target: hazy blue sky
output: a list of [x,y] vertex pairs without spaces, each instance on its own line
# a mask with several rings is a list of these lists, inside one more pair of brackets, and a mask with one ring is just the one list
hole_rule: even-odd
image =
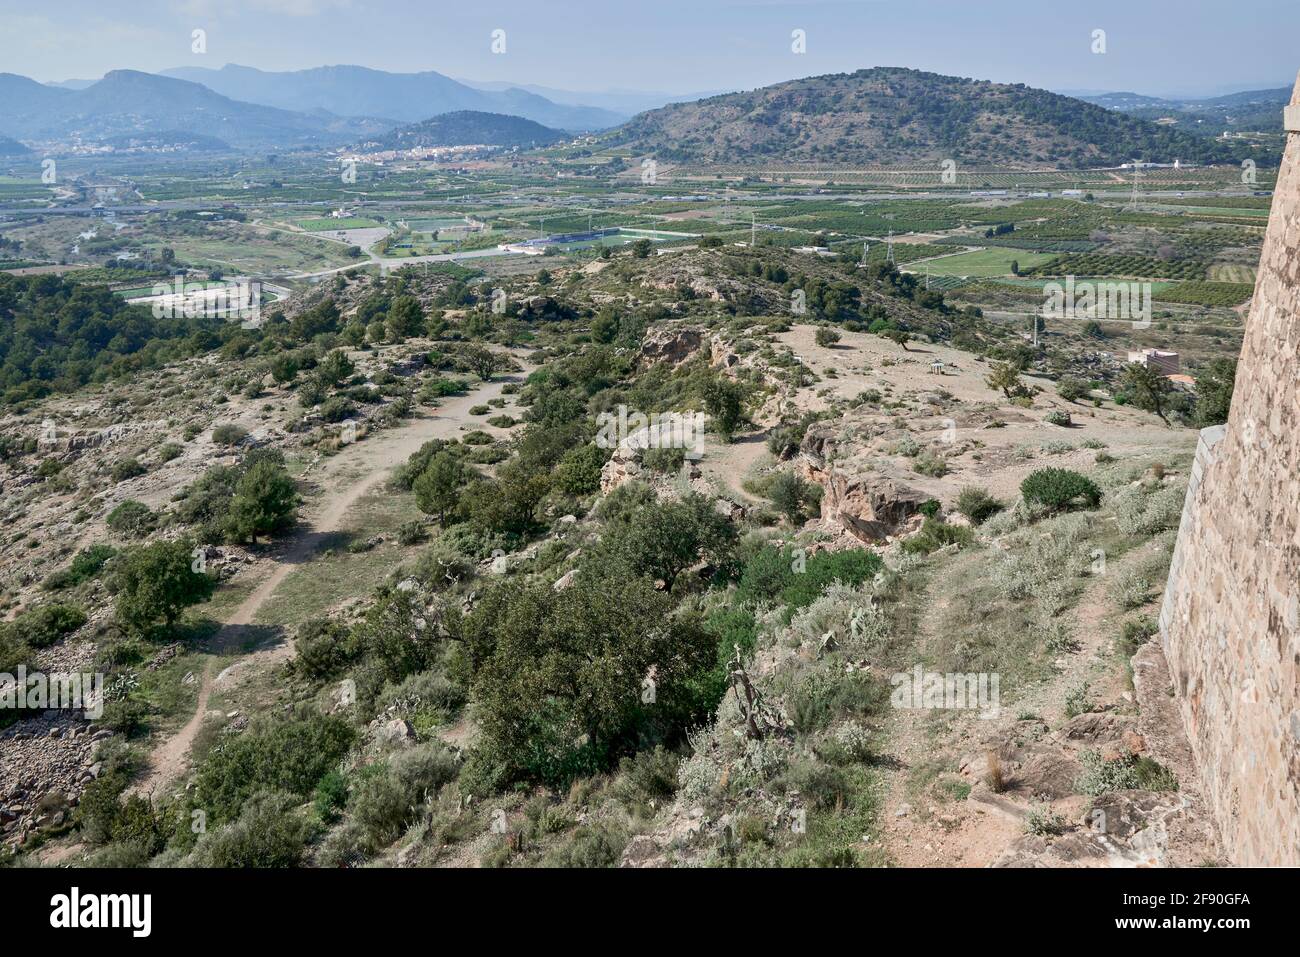
[[[432,69],[461,78],[525,82],[579,90],[635,89],[677,92],[750,88],[794,77],[880,65],[896,65],[1056,89],[1206,94],[1293,81],[1300,66],[1300,0],[1034,0],[524,0],[60,0],[56,3],[0,0],[0,70],[47,80],[96,77],[113,68],[154,70],[187,65],[218,67],[229,61],[274,70],[351,62],[400,72]],[[207,54],[191,53],[191,30],[207,30]],[[1106,30],[1107,52],[1098,56],[1090,50],[1094,29]],[[506,54],[490,52],[492,30],[506,30]],[[791,31],[806,31],[807,53],[791,53]]]

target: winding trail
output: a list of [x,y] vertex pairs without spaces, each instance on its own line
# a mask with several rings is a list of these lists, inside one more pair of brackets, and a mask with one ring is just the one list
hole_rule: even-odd
[[251,634],[257,614],[293,569],[310,562],[332,534],[342,530],[344,520],[351,507],[380,484],[426,442],[435,438],[454,438],[462,425],[476,424],[468,409],[501,395],[505,383],[520,382],[533,368],[526,365],[523,372],[496,378],[468,394],[447,399],[441,406],[396,428],[379,433],[322,462],[321,472],[312,478],[327,490],[275,558],[270,571],[223,623],[216,635],[209,641],[194,712],[182,728],[153,749],[148,770],[129,790],[140,795],[162,794],[180,779],[188,766],[190,751],[208,710],[214,686],[237,672],[282,661],[292,655],[292,645],[287,639],[253,650],[219,674],[213,675],[215,657],[235,653]]

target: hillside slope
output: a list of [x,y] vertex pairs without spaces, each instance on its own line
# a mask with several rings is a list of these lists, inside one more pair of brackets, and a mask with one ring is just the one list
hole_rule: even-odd
[[547,145],[567,139],[566,134],[521,117],[465,110],[439,115],[417,123],[404,126],[367,141],[366,146],[387,150],[466,145],[486,145],[508,147],[530,147]]
[[29,155],[31,151],[21,143],[9,137],[0,134],[0,157],[8,157]]
[[1078,100],[1027,87],[945,76],[908,69],[884,67],[791,81],[743,93],[728,94],[686,104],[674,104],[640,115],[609,136],[607,142],[671,161],[746,164],[780,162],[865,165],[934,164],[950,159],[964,165],[1018,168],[1110,166],[1131,160],[1195,163],[1233,162],[1233,149]]
[[1085,101],[1141,119],[1173,121],[1181,129],[1201,136],[1217,136],[1225,131],[1242,132],[1281,132],[1283,111],[1291,96],[1290,86],[1270,89],[1247,91],[1207,99],[1166,99],[1129,93],[1115,93],[1081,97]]
[[390,124],[326,115],[309,115],[230,99],[196,83],[129,70],[116,70],[83,90],[56,89],[13,74],[0,75],[0,128],[12,136],[33,140],[76,138],[95,141],[124,135],[181,132],[214,138],[235,146],[341,144],[387,128]]

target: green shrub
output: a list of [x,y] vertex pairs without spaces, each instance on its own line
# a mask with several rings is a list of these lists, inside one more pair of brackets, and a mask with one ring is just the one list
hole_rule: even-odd
[[587,869],[598,868],[610,868],[617,865],[629,838],[625,831],[615,823],[602,821],[576,829],[569,841],[550,852],[544,860],[544,865],[549,867]]
[[1141,646],[1154,637],[1158,632],[1158,626],[1155,620],[1149,616],[1144,615],[1125,620],[1121,626],[1118,651],[1121,656],[1126,659],[1133,657]]
[[918,473],[927,476],[937,478],[946,475],[948,471],[946,457],[931,452],[927,450],[920,453],[915,457],[912,468]]
[[193,866],[215,868],[289,868],[299,865],[311,831],[311,824],[296,810],[297,798],[290,794],[264,792],[253,795],[241,807],[237,818],[225,826],[205,834],[199,839],[192,856]]
[[974,534],[971,528],[965,526],[951,525],[931,517],[927,517],[918,533],[903,540],[900,547],[909,554],[929,554],[948,545],[967,546],[973,542]]
[[889,701],[889,688],[884,682],[864,671],[844,672],[833,668],[806,673],[794,680],[793,685],[784,695],[786,709],[797,731],[802,734],[812,734],[823,730],[845,718],[862,719],[881,713]]
[[685,461],[685,450],[681,448],[651,448],[645,450],[641,456],[641,464],[650,471],[662,474],[672,474],[680,471]]
[[241,443],[249,435],[248,430],[236,424],[223,424],[212,428],[212,439],[215,444],[226,446],[233,446]]
[[569,495],[582,496],[592,494],[599,490],[602,468],[610,453],[591,442],[566,452],[557,465],[554,472],[555,485],[559,490]]
[[1061,398],[1073,402],[1088,395],[1091,390],[1087,382],[1079,378],[1070,376],[1064,376],[1059,380],[1057,390]]
[[510,457],[508,450],[500,445],[488,445],[472,448],[465,457],[466,462],[477,465],[493,465],[504,461]]
[[1175,791],[1179,788],[1176,776],[1168,769],[1150,757],[1134,755],[1108,760],[1097,750],[1086,750],[1079,757],[1084,770],[1075,785],[1080,793],[1096,796],[1119,790]]
[[618,768],[618,776],[613,785],[614,795],[629,809],[646,808],[652,800],[661,805],[671,800],[678,788],[678,768],[681,761],[680,756],[658,745],[652,750],[639,751],[635,756],[621,758]]
[[441,398],[463,394],[466,390],[466,384],[461,380],[442,377],[438,377],[428,381],[421,387],[419,395],[422,401],[428,402]]
[[313,800],[313,805],[320,819],[326,823],[331,823],[338,819],[347,802],[349,790],[346,778],[336,769],[325,774],[317,785]]
[[121,503],[111,511],[106,520],[109,529],[119,534],[129,537],[143,537],[153,528],[157,516],[145,505],[139,501],[128,499]]
[[170,442],[164,444],[158,448],[157,457],[159,465],[173,460],[183,454],[183,448],[179,443]]
[[909,458],[914,458],[921,453],[921,447],[917,441],[910,435],[905,435],[892,444],[891,452],[898,455]]
[[324,422],[334,424],[354,417],[357,413],[357,406],[350,400],[341,396],[332,396],[319,404],[318,412]]
[[1074,471],[1050,467],[1035,471],[1025,478],[1021,485],[1022,495],[1026,502],[1039,504],[1053,511],[1069,510],[1080,505],[1094,509],[1100,502],[1102,495],[1101,490],[1089,479]]
[[1063,711],[1067,718],[1072,718],[1093,711],[1094,707],[1089,698],[1089,692],[1090,686],[1086,681],[1071,688],[1066,694]]
[[839,332],[827,326],[821,326],[816,329],[815,340],[817,345],[828,348],[833,346],[841,340],[841,336]]
[[1124,569],[1113,579],[1110,589],[1110,594],[1123,610],[1131,610],[1142,607],[1150,600],[1152,583],[1140,570]]
[[403,523],[399,528],[397,534],[399,544],[403,546],[411,546],[422,542],[426,536],[426,528],[423,522],[414,520]]
[[223,741],[209,753],[199,769],[192,794],[195,806],[207,809],[209,824],[236,819],[240,809],[256,792],[269,789],[288,793],[304,799],[311,794],[323,776],[346,752],[355,737],[354,730],[343,718],[304,712],[298,716],[256,725]]
[[1004,504],[984,489],[972,486],[963,489],[959,494],[955,504],[956,510],[968,519],[975,525],[980,525],[1004,508]]
[[11,632],[16,639],[34,648],[46,647],[80,628],[87,620],[86,614],[79,608],[64,604],[49,604],[30,609],[22,613],[12,622],[0,627]]
[[1055,813],[1048,807],[1033,806],[1029,808],[1025,815],[1024,828],[1027,834],[1038,836],[1053,836],[1062,834],[1066,828],[1066,824],[1063,818]]
[[804,519],[806,509],[820,499],[820,488],[813,485],[794,472],[780,471],[773,478],[767,489],[766,493],[776,509],[795,526],[801,525]]
[[110,477],[114,483],[125,481],[145,474],[147,470],[137,459],[131,457],[115,462],[110,473]]
[[135,737],[146,729],[149,712],[148,706],[142,701],[132,698],[105,701],[102,717],[98,721],[99,726],[127,738]]
[[1117,524],[1121,531],[1131,535],[1150,535],[1177,528],[1180,523],[1186,488],[1182,485],[1162,486],[1152,493],[1142,486],[1127,487],[1116,494],[1114,501]]
[[453,682],[440,671],[428,670],[409,675],[398,683],[386,684],[376,698],[375,707],[377,711],[390,712],[411,722],[418,736],[425,736],[438,726],[453,721],[467,700],[465,687]]
[[295,641],[295,656],[289,664],[294,673],[302,675],[312,680],[323,681],[340,674],[358,655],[359,651],[347,627],[331,619],[313,619],[300,624]]
[[767,443],[769,451],[779,458],[784,460],[798,451],[809,426],[816,419],[810,414],[797,421],[784,421],[771,430]]
[[759,550],[743,567],[738,588],[738,597],[743,601],[765,600],[786,604],[788,613],[810,604],[833,582],[854,586],[872,578],[883,569],[883,562],[877,554],[863,549],[852,549],[835,552],[820,552],[805,559],[800,551],[767,547]]
[[108,545],[96,544],[80,551],[75,555],[69,567],[53,574],[45,583],[44,587],[51,590],[70,588],[97,577],[110,558],[117,554],[117,550]]
[[381,848],[395,841],[415,819],[421,806],[434,795],[441,786],[455,779],[459,768],[459,762],[453,753],[439,741],[399,753],[386,762],[369,766],[359,773],[348,801],[348,809],[352,819],[359,824],[372,848]]
[[1072,425],[1072,418],[1069,412],[1061,410],[1054,409],[1045,414],[1044,421],[1049,424],[1060,427],[1068,427]]
[[81,837],[90,844],[99,845],[107,844],[113,837],[113,831],[121,813],[120,796],[128,784],[126,776],[118,774],[103,774],[98,778],[89,782],[82,793],[72,817],[80,831]]

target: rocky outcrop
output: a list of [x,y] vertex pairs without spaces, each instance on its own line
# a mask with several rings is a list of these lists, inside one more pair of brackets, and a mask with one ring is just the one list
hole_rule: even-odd
[[800,447],[799,466],[804,476],[822,487],[821,516],[823,521],[843,529],[864,543],[880,544],[909,530],[921,520],[920,507],[930,499],[927,495],[876,474],[842,470],[832,465],[837,440],[832,426],[819,424],[809,428]]
[[665,363],[676,366],[696,356],[704,345],[704,336],[699,330],[679,327],[666,326],[652,329],[647,333],[641,345],[640,360],[643,365],[651,365]]
[[640,450],[623,445],[619,445],[602,468],[601,475],[601,494],[608,494],[621,485],[640,476],[643,469],[639,463]]
[[994,862],[993,867],[1158,867],[1170,865],[1169,822],[1182,815],[1186,801],[1180,795],[1131,790],[1111,792],[1094,800],[1080,820],[1068,823],[1062,834],[1028,834],[1020,838]]
[[685,463],[687,480],[699,477],[700,471],[695,463],[703,451],[702,441],[705,417],[701,414],[697,419],[685,415],[679,419],[667,420],[640,429],[623,439],[613,451],[610,458],[601,469],[601,493],[607,494],[629,480],[652,477],[644,468],[641,461],[645,451],[652,449],[683,449],[687,456]]

